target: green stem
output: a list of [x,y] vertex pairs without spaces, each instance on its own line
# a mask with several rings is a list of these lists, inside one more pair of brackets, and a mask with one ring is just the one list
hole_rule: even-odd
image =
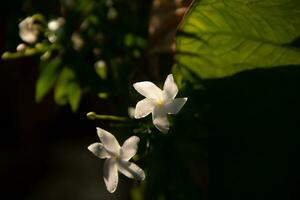
[[102,120],[107,120],[122,121],[126,121],[129,119],[127,118],[118,116],[110,115],[98,115],[94,112],[90,112],[88,113],[87,114],[87,118],[91,120],[99,119]]

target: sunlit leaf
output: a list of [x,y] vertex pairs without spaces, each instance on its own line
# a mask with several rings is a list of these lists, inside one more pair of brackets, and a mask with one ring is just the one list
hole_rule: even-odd
[[59,71],[59,67],[61,63],[61,59],[60,58],[56,58],[48,62],[41,62],[41,71],[38,79],[36,85],[35,98],[36,102],[40,102],[43,98],[53,87],[54,86],[58,76]]
[[257,68],[268,68],[289,65],[300,65],[300,49],[292,48],[289,44],[296,40],[300,35],[300,1],[288,0],[228,0],[224,1],[210,0],[202,0],[195,3],[190,12],[185,18],[181,29],[182,33],[177,38],[177,47],[178,53],[176,57],[179,67],[184,68],[201,78],[215,78],[229,76],[242,71]]

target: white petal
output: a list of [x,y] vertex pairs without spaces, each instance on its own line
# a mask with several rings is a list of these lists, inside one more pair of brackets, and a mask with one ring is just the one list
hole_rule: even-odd
[[154,111],[153,109],[152,117],[153,123],[157,129],[161,131],[163,133],[167,133],[169,129],[169,122],[167,117],[167,113],[165,109],[166,108],[159,106],[161,107],[155,107]]
[[114,136],[110,133],[109,132],[104,130],[105,129],[97,128],[97,133],[104,147],[111,156],[118,156],[121,148],[118,142]]
[[106,158],[110,157],[110,156],[106,150],[105,149],[103,145],[104,144],[98,143],[94,143],[92,144],[88,147],[89,150],[98,157],[104,159],[102,158]]
[[138,180],[144,180],[145,178],[145,174],[143,170],[135,164],[131,162],[122,160],[121,159],[118,163],[118,170],[123,174],[129,178],[135,179]]
[[155,104],[151,99],[148,99],[146,98],[140,101],[136,104],[135,113],[134,117],[137,119],[143,118],[144,117],[151,113],[153,111]]
[[135,116],[135,108],[133,107],[128,107],[128,113],[129,117],[133,119]]
[[187,100],[187,98],[177,98],[175,99],[169,103],[170,104],[165,105],[166,109],[169,114],[177,114],[181,109],[186,102]]
[[104,181],[107,189],[110,193],[112,193],[116,190],[118,183],[118,165],[115,159],[111,158],[107,159],[106,159],[104,163],[103,174]]
[[154,84],[152,82],[146,81],[141,81],[143,82],[138,82],[134,84],[133,85],[134,88],[141,94],[147,98],[154,99],[158,99],[162,98],[162,90]]
[[123,144],[121,148],[121,151],[120,156],[122,160],[126,160],[127,161],[131,159],[136,153],[138,148],[138,144],[140,140],[139,137],[135,136],[132,136],[126,140]]
[[16,48],[17,51],[25,51],[27,47],[28,46],[24,43],[20,43]]
[[178,92],[178,88],[175,82],[172,74],[169,74],[166,79],[164,84],[163,93],[163,98],[166,100],[170,99],[174,99]]
[[24,42],[31,43],[32,43],[36,42],[39,33],[38,30],[34,24],[34,19],[31,17],[27,17],[19,23],[19,34],[21,38]]
[[20,31],[19,36],[20,34],[20,36],[23,41],[31,44],[36,42],[37,40],[37,34],[27,31]]

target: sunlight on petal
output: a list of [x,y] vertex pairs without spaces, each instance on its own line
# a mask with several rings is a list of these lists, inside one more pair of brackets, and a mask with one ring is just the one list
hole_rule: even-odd
[[156,86],[156,85],[151,82],[147,81],[141,81],[143,82],[138,82],[134,84],[133,85],[134,88],[141,94],[147,98],[152,99],[158,99],[162,97],[162,90]]
[[170,114],[177,114],[181,109],[183,107],[187,100],[187,98],[177,98],[173,100],[173,101],[166,105],[166,109],[169,115]]
[[114,136],[110,133],[109,132],[104,130],[105,129],[97,128],[97,133],[104,147],[107,151],[108,153],[113,155],[114,156],[119,155],[120,148],[121,148],[118,142]]
[[91,144],[89,147],[88,145],[88,150],[89,150],[95,155],[98,157],[103,159],[106,158],[110,157],[109,153],[106,151],[103,145],[104,144],[98,143],[95,143]]
[[172,74],[169,74],[166,79],[164,84],[163,93],[163,97],[165,100],[174,99],[176,96],[178,92],[178,88],[175,82]]
[[167,133],[169,130],[169,122],[167,116],[166,110],[164,108],[160,107],[156,107],[153,111],[152,115],[153,123],[157,129],[161,131],[163,133]]
[[121,161],[118,162],[118,170],[123,174],[129,178],[131,178],[137,180],[144,180],[145,178],[145,174],[143,170],[135,164],[131,162],[121,160]]
[[135,110],[135,115],[134,115],[136,119],[142,118],[146,116],[152,112],[154,108],[155,104],[154,103],[151,99],[146,99],[146,98],[142,100],[137,103]]
[[116,160],[112,158],[111,158],[109,159],[108,159],[104,162],[103,175],[104,180],[107,190],[111,193],[112,193],[116,190],[118,183],[118,166]]
[[131,159],[136,153],[138,148],[138,144],[140,140],[139,137],[135,136],[131,136],[133,137],[128,138],[123,144],[121,148],[120,157],[122,160],[126,160],[127,161]]

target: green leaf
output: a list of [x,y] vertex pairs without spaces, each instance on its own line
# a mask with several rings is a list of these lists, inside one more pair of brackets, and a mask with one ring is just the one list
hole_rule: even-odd
[[258,68],[268,68],[289,65],[300,65],[300,50],[296,48],[292,48],[289,44],[296,40],[300,35],[300,1],[294,0],[228,0],[224,1],[214,0],[203,0],[195,2],[188,15],[185,18],[182,25],[181,32],[177,38],[177,51],[176,60],[180,68],[184,68],[194,74],[201,78],[216,78],[229,76],[242,71]]
[[74,112],[78,109],[82,94],[82,90],[77,82],[76,77],[74,72],[71,68],[65,67],[61,72],[55,88],[54,95],[55,102],[60,105],[65,105],[68,103],[70,104],[71,108]]
[[60,58],[56,58],[48,62],[41,62],[41,71],[38,79],[36,85],[35,94],[35,98],[36,102],[40,102],[44,97],[54,86],[58,76],[60,64],[61,64],[61,60]]

